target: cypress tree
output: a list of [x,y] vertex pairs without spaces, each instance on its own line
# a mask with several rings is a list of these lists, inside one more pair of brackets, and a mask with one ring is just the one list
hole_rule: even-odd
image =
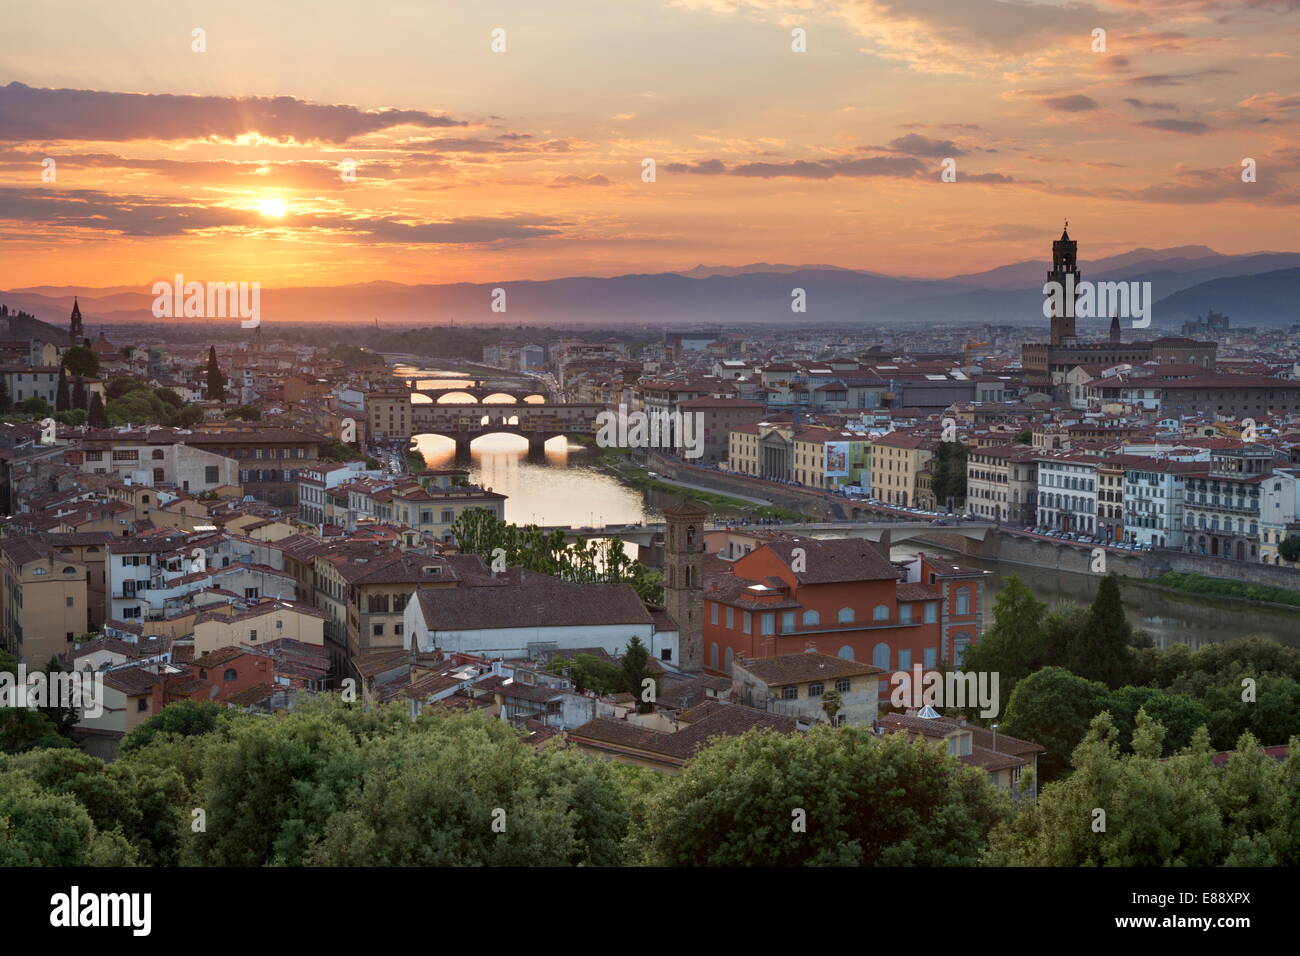
[[69,411],[70,405],[69,384],[68,384],[65,365],[61,363],[59,369],[59,374],[55,405],[55,411]]
[[225,401],[225,379],[218,366],[215,346],[210,346],[206,375],[207,375],[207,396],[209,400],[220,401]]
[[99,393],[95,392],[92,397],[88,409],[88,426],[96,428],[104,428],[108,427],[109,423],[104,404]]
[[1077,675],[1104,683],[1112,688],[1120,687],[1130,679],[1133,664],[1132,629],[1126,618],[1117,576],[1110,574],[1103,579],[1092,603],[1080,626],[1070,637],[1067,647],[1067,668]]

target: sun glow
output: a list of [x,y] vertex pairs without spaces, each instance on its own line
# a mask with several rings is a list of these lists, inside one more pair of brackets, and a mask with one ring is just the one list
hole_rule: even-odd
[[284,201],[278,198],[267,198],[259,201],[258,206],[260,213],[264,216],[272,218],[281,218],[287,213],[287,207]]

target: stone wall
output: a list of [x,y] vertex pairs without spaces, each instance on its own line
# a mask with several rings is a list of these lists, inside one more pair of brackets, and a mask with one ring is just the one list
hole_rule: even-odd
[[1184,573],[1192,573],[1251,584],[1277,587],[1300,591],[1300,571],[1294,568],[1218,558],[1196,554],[1180,552],[1160,552],[1153,556],[1152,577],[1169,570]]

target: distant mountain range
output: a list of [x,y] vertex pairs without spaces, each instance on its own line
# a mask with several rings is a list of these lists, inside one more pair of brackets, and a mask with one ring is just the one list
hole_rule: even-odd
[[[377,317],[383,324],[434,325],[454,320],[468,324],[528,324],[577,323],[607,327],[760,323],[789,325],[979,323],[1043,325],[1041,289],[1050,265],[1032,260],[944,279],[911,278],[824,265],[753,264],[744,266],[698,266],[686,272],[492,283],[416,284],[377,282],[328,287],[262,289],[261,314],[266,322],[370,322]],[[1157,250],[1144,248],[1080,264],[1084,280],[1151,281],[1155,303],[1153,325],[1169,330],[1212,309],[1229,315],[1235,325],[1286,326],[1300,321],[1300,253],[1264,252],[1226,256],[1201,245]],[[39,287],[0,291],[0,302],[64,327],[76,294],[88,326],[153,321],[150,290],[122,286],[109,288]],[[792,289],[805,290],[807,312],[791,312]],[[491,311],[495,288],[506,289],[506,313]]]

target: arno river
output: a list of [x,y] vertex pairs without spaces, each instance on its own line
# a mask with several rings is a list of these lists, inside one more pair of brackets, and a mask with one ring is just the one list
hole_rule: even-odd
[[[519,436],[489,435],[474,442],[469,463],[472,481],[509,496],[505,515],[510,522],[585,526],[659,520],[666,501],[655,495],[647,497],[591,465],[591,450],[558,437],[547,443],[545,463],[527,460],[527,441]],[[1124,585],[1124,600],[1131,624],[1149,633],[1159,646],[1182,642],[1191,647],[1246,636],[1261,636],[1300,647],[1300,610],[1288,611],[1162,592],[1136,583]],[[1058,603],[1087,604],[1095,593],[1099,578],[1041,569],[961,559],[964,563],[992,570],[991,591],[994,596],[1008,575],[1017,574],[1049,606]],[[431,467],[448,467],[454,462],[454,442],[435,436],[422,436],[418,443]],[[893,549],[895,559],[916,553],[916,545],[904,544]],[[404,369],[402,376],[446,374]]]

